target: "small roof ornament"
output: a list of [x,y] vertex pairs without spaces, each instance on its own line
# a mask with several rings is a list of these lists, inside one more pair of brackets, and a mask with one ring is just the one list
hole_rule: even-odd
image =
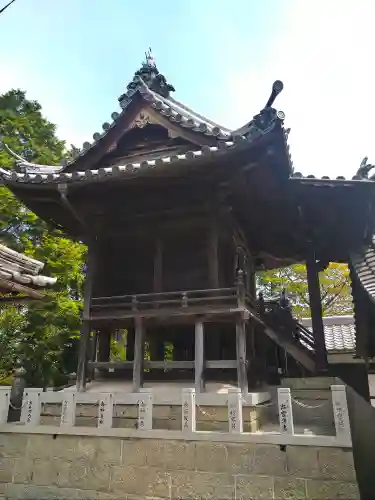
[[120,106],[124,109],[131,100],[131,98],[136,91],[141,88],[142,85],[146,85],[149,89],[165,98],[169,97],[171,92],[175,91],[174,87],[167,82],[165,76],[160,73],[157,68],[154,56],[150,47],[145,53],[145,60],[139,70],[135,72],[133,79],[127,86],[127,91],[119,97]]
[[153,56],[151,47],[149,47],[148,51],[145,52],[146,62],[147,66],[154,68],[156,68],[156,64],[154,56]]

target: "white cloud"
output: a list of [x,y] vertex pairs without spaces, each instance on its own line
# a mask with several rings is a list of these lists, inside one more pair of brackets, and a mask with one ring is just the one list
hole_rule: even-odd
[[303,0],[289,0],[285,3],[288,7],[281,36],[270,53],[262,68],[255,73],[250,71],[242,81],[248,82],[247,89],[237,93],[237,103],[231,101],[231,109],[222,110],[222,120],[237,126],[248,119],[248,109],[256,111],[259,107],[259,96],[269,97],[263,94],[275,79],[283,79],[284,90],[274,105],[286,113],[286,126],[293,128],[290,136],[291,152],[296,170],[308,174],[337,176],[341,175],[350,176],[354,174],[364,156],[369,156],[369,161],[375,163],[374,118],[375,114],[374,85],[374,58],[375,40],[373,36],[375,17],[375,3],[371,0],[317,0],[310,2]]

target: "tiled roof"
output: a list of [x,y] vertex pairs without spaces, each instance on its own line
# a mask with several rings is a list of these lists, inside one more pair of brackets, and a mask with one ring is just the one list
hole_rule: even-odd
[[375,301],[375,235],[374,235],[369,246],[361,252],[356,253],[351,256],[351,260],[355,271],[362,285],[369,295],[371,299]]
[[[354,351],[356,346],[356,336],[355,325],[353,316],[333,316],[329,317],[324,317],[323,320],[325,340],[327,351]],[[305,318],[299,321],[304,326],[310,330],[312,330],[311,322],[311,318]]]
[[[101,180],[113,176],[131,176],[146,169],[167,167],[179,163],[187,163],[205,158],[212,158],[223,154],[237,148],[246,149],[253,146],[257,141],[271,132],[278,126],[286,141],[286,133],[283,127],[283,123],[276,110],[267,108],[254,117],[253,124],[249,129],[249,135],[245,136],[234,136],[232,141],[219,141],[216,146],[204,146],[197,150],[171,156],[164,156],[157,159],[143,161],[139,163],[134,163],[105,167],[94,170],[68,172],[62,167],[39,165],[23,161],[17,161],[17,170],[7,170],[0,167],[0,178],[6,183],[12,182],[29,183],[57,183]],[[4,144],[9,153],[18,158],[8,147]]]
[[0,244],[0,290],[19,291],[16,286],[19,285],[35,287],[44,287],[52,285],[56,283],[56,278],[52,278],[41,275],[39,273],[45,265],[43,263],[26,256],[8,248],[5,246]]
[[[109,175],[113,173],[111,168],[93,170],[93,174],[78,171],[76,176],[58,177],[62,173],[70,173],[71,167],[77,159],[99,144],[104,137],[115,127],[119,119],[127,113],[129,106],[136,97],[143,99],[156,113],[173,123],[192,132],[214,139],[212,147],[206,146],[200,150],[173,157],[160,158],[162,162],[166,163],[198,157],[203,153],[208,154],[217,152],[223,142],[223,149],[229,149],[234,142],[242,139],[252,141],[269,132],[277,122],[282,124],[285,117],[283,112],[279,112],[270,106],[266,107],[243,128],[236,131],[223,127],[194,111],[170,96],[170,92],[174,90],[166,81],[153,64],[144,63],[141,69],[135,73],[133,80],[127,85],[127,90],[119,99],[121,110],[111,113],[111,121],[105,122],[102,126],[103,131],[93,133],[93,142],[85,142],[81,150],[76,153],[76,157],[69,161],[63,161],[60,166],[39,165],[28,162],[8,149],[6,145],[2,145],[16,158],[16,170],[25,176],[20,176],[0,168],[0,181],[40,182],[80,180],[93,177]],[[155,161],[138,163],[113,167],[115,172],[124,168],[132,171],[145,166],[155,166]],[[288,132],[284,131],[286,145]]]

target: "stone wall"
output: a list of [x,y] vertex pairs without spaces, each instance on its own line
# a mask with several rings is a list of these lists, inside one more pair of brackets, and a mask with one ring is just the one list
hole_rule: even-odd
[[160,499],[238,499],[245,500],[254,498],[273,499],[325,499],[341,498],[346,499],[359,498],[356,483],[351,450],[321,447],[289,446],[283,451],[276,445],[213,443],[209,441],[183,441],[140,439],[133,439],[6,433],[0,435],[0,496],[13,499],[101,499],[143,500],[149,497]]

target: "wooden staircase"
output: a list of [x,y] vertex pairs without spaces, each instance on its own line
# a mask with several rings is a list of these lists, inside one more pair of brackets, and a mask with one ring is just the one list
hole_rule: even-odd
[[315,345],[314,338],[311,332],[297,321],[293,317],[290,309],[281,305],[279,301],[264,301],[260,299],[257,304],[247,296],[246,307],[253,318],[267,335],[272,340],[282,348],[299,363],[309,371],[316,372]]

